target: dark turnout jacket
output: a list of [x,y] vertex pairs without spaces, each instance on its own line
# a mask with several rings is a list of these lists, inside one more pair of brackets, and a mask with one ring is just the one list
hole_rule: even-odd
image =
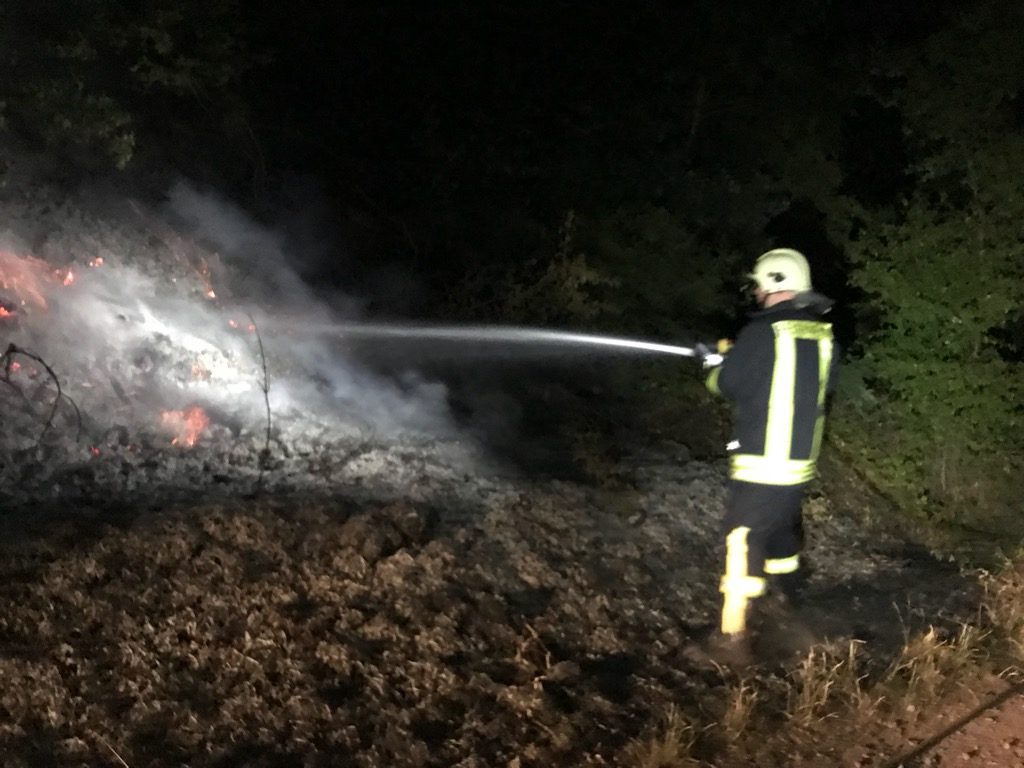
[[832,304],[828,299],[813,293],[807,293],[753,314],[748,324],[742,329],[722,365],[712,371],[706,382],[710,390],[731,400],[735,406],[734,438],[730,445],[732,478],[747,482],[785,486],[802,484],[813,478],[822,438],[826,395],[833,389],[838,355],[830,323],[822,319]]

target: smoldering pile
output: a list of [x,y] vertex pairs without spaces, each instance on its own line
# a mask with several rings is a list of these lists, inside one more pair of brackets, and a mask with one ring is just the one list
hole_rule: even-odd
[[[314,489],[339,482],[352,458],[391,446],[450,440],[443,389],[411,374],[397,381],[376,376],[353,361],[341,344],[305,335],[300,328],[333,320],[335,309],[313,295],[291,272],[279,238],[224,202],[179,184],[161,208],[127,200],[85,207],[79,199],[43,187],[7,188],[0,199],[0,342],[6,350],[0,375],[0,501],[6,507],[54,503],[102,507],[145,499],[157,504],[199,493]],[[290,332],[279,335],[260,331],[278,313],[288,313]]]

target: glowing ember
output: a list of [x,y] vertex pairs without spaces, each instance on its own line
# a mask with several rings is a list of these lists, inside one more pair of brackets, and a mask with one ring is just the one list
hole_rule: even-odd
[[101,453],[101,449],[96,446],[91,446],[89,449],[91,456],[98,457]]
[[18,372],[21,368],[21,363],[17,361],[13,361],[10,365],[9,369],[13,373]]
[[213,289],[209,289],[206,293],[206,296],[211,299],[215,299],[216,295]]
[[88,266],[93,268],[101,266],[105,263],[103,257],[96,257],[88,262]]
[[4,306],[0,305],[0,318],[7,317],[13,317],[15,313],[11,312]]
[[233,319],[229,319],[228,322],[229,327],[233,329],[237,329],[238,327],[238,322]]
[[198,406],[191,406],[183,410],[171,411],[162,411],[161,416],[161,424],[164,429],[174,434],[171,445],[180,445],[186,447],[193,447],[202,433],[207,429],[210,423],[210,419],[202,408]]
[[75,278],[74,273],[69,269],[66,274],[62,282],[64,286],[69,286],[74,282]]

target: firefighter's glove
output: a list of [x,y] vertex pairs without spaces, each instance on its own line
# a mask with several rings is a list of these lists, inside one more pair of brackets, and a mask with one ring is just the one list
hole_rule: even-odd
[[706,370],[716,367],[723,362],[723,356],[716,352],[712,352],[708,346],[702,343],[697,343],[694,348],[694,358],[699,361],[703,369]]

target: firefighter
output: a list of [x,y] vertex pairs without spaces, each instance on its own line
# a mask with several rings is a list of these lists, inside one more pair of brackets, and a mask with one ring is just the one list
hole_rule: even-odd
[[720,366],[712,368],[706,383],[709,390],[730,400],[734,407],[734,433],[728,448],[731,464],[725,527],[725,563],[720,585],[722,604],[720,633],[712,645],[749,654],[748,620],[751,604],[770,589],[790,594],[800,581],[800,552],[803,538],[801,505],[808,483],[812,480],[822,439],[826,397],[833,387],[837,355],[831,323],[824,319],[833,302],[813,291],[809,266],[804,256],[796,250],[780,247],[759,256],[750,276],[759,310],[753,313]]

